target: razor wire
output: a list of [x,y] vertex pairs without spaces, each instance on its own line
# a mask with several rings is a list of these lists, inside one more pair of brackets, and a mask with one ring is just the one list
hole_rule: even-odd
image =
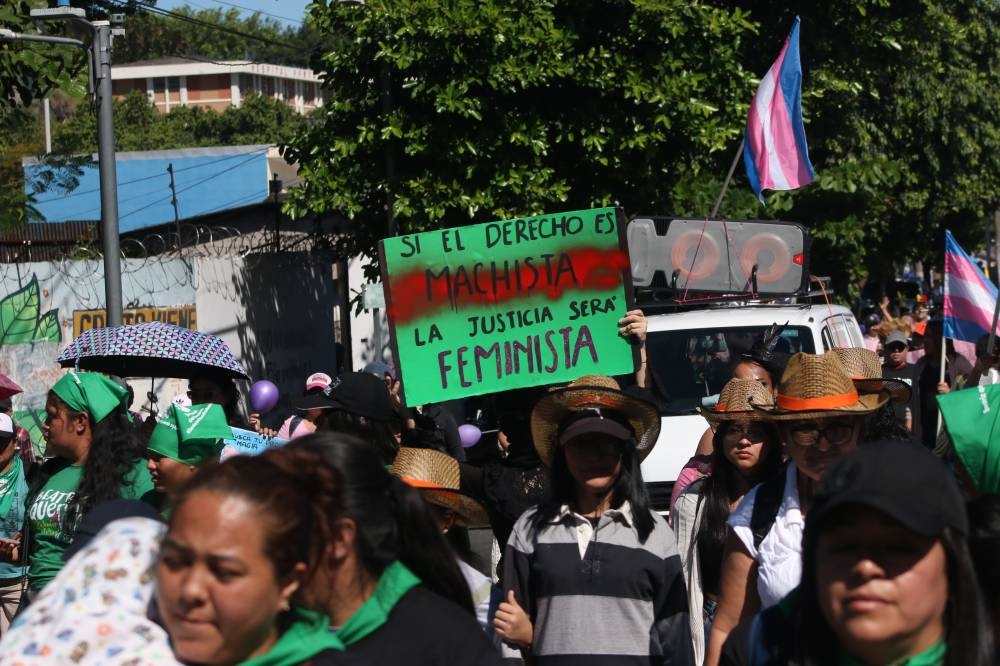
[[[235,261],[251,271],[264,260],[273,266],[290,268],[315,263],[328,264],[335,260],[337,235],[300,231],[280,231],[281,251],[276,251],[274,231],[266,228],[245,232],[231,226],[183,224],[173,229],[163,229],[140,236],[128,235],[120,240],[122,281],[131,285],[135,294],[154,288],[152,284],[141,284],[157,273],[165,282],[181,287],[189,285],[198,289],[200,283],[213,281],[201,279],[188,260],[211,259]],[[100,296],[87,287],[103,269],[103,254],[97,240],[79,239],[54,247],[51,243],[35,246],[29,241],[0,243],[0,279],[20,282],[25,263],[36,264],[39,281],[56,278],[72,291],[78,303],[100,303]]]

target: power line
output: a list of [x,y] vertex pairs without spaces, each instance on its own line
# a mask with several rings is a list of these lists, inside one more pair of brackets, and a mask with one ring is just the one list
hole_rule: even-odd
[[169,18],[208,28],[212,30],[271,45],[297,50],[302,47],[286,42],[252,34],[193,17],[150,6],[151,7],[143,7],[142,11]]
[[300,25],[304,23],[300,20],[298,20],[265,12],[261,10],[252,9],[241,5],[225,1],[226,0],[208,0],[208,1],[227,6],[239,9],[256,14],[258,14]]
[[187,60],[230,67],[239,67],[258,64],[272,64],[249,59],[244,59],[237,61],[220,61],[209,58],[186,54],[178,54],[171,56]]
[[[269,149],[223,156],[217,159],[202,163],[195,164],[180,169],[176,169],[174,173],[178,173],[194,169],[206,167],[224,161],[238,158],[247,155],[255,155],[265,154]],[[163,177],[161,173],[117,183],[120,189],[127,185]],[[98,188],[94,188],[75,192],[59,197],[59,199],[68,199],[96,192],[100,189]],[[57,166],[56,168],[62,168]]]
[[[249,162],[259,156],[253,153],[249,158],[203,179],[183,188],[177,190],[175,194],[179,194],[212,180]],[[163,198],[155,200],[147,205],[131,211],[120,216],[121,220],[170,199],[176,195],[171,194]]]

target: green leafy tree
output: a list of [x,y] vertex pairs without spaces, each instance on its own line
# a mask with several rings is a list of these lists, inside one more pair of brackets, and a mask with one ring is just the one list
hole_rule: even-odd
[[[393,2],[312,4],[311,23],[337,43],[312,65],[336,97],[317,124],[304,130],[287,148],[285,158],[299,163],[304,184],[292,196],[286,208],[293,216],[339,210],[356,222],[340,249],[372,255],[377,240],[387,234],[384,213],[387,188],[393,192],[393,212],[401,231],[410,232],[513,216],[620,202],[628,211],[660,210],[680,182],[696,181],[715,169],[718,153],[736,145],[751,79],[740,63],[739,44],[755,30],[744,11],[679,0],[572,2],[568,0],[484,0],[480,1],[400,0]],[[386,152],[396,169],[387,175]]]
[[[192,147],[281,143],[291,138],[299,127],[303,126],[307,120],[282,102],[257,94],[247,95],[239,108],[232,107],[222,112],[196,107],[177,107],[165,114],[158,112],[143,93],[134,90],[129,96],[114,103],[116,149],[122,151],[137,151]],[[81,106],[66,122],[57,125],[53,134],[53,147],[56,152],[67,155],[90,153],[96,150],[96,119],[89,109]]]
[[973,247],[981,237],[984,221],[997,206],[1000,178],[1000,5],[969,0],[894,2],[886,0],[841,0],[827,3],[798,3],[794,11],[783,2],[743,3],[761,28],[760,44],[772,44],[775,48],[747,50],[746,61],[757,73],[766,71],[797,10],[802,16],[803,99],[810,150],[817,172],[817,183],[802,190],[768,197],[768,214],[806,222],[818,240],[813,267],[839,278],[839,288],[867,273],[886,278],[907,259],[922,259],[927,264],[941,266],[945,227]]
[[[691,3],[668,0],[608,0],[586,3],[555,0],[536,2],[400,0],[392,2],[314,4],[311,23],[335,44],[312,64],[336,98],[316,125],[306,128],[287,148],[286,157],[298,161],[304,182],[286,205],[292,215],[339,210],[356,221],[341,250],[370,253],[386,231],[384,207],[390,188],[400,229],[412,231],[619,201],[628,213],[658,212],[702,216],[709,212],[739,141],[755,86],[775,58],[797,12],[802,16],[803,108],[817,182],[796,192],[769,193],[763,207],[749,193],[741,164],[720,213],[735,218],[782,218],[806,223],[815,237],[812,270],[833,275],[841,289],[868,271],[883,275],[906,259],[921,258],[939,264],[942,228],[950,227],[961,240],[979,239],[984,218],[997,207],[1000,174],[999,5],[971,0],[834,0],[824,3],[751,2]],[[383,82],[388,74],[389,112],[383,111]],[[395,164],[387,177],[386,151]]]
[[[30,45],[22,42],[0,43],[0,227],[9,228],[22,224],[32,215],[34,196],[45,189],[74,187],[76,173],[72,168],[65,170],[54,162],[26,187],[21,170],[21,158],[40,152],[40,129],[29,111],[29,106],[58,88],[66,90],[71,94],[82,95],[84,90],[79,78],[85,67],[85,53],[78,48],[42,44]],[[0,4],[0,27],[23,33],[37,32],[29,18],[30,10],[46,3],[10,0]]]
[[[170,11],[181,16],[196,19],[199,23],[139,10],[126,18],[124,38],[116,44],[114,56],[116,64],[175,56],[221,60],[249,59],[258,62],[304,67],[308,66],[310,53],[322,43],[322,35],[308,24],[297,27],[286,27],[276,20],[257,13],[245,18],[237,8],[200,9],[184,6]],[[202,24],[218,25],[222,30]]]

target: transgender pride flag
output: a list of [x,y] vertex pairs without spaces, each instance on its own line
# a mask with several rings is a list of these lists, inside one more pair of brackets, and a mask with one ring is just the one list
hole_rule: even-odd
[[797,16],[778,57],[762,80],[750,106],[744,140],[744,162],[751,187],[763,204],[762,190],[792,190],[808,184],[814,179],[814,171],[809,159],[801,111],[801,84],[802,74],[799,51],[799,30],[800,20]]
[[944,336],[952,339],[974,342],[983,335],[989,333],[997,298],[998,288],[988,280],[975,262],[955,240],[950,231],[946,231],[945,265],[944,278]]

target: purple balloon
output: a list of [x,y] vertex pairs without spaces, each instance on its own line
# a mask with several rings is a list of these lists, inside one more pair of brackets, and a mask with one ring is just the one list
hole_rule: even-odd
[[481,430],[476,426],[472,424],[464,424],[458,427],[458,431],[463,448],[470,448],[476,445],[480,440],[482,436]]
[[263,414],[268,412],[275,407],[279,399],[279,392],[277,386],[269,380],[259,380],[251,386],[249,394],[249,401],[252,412]]

